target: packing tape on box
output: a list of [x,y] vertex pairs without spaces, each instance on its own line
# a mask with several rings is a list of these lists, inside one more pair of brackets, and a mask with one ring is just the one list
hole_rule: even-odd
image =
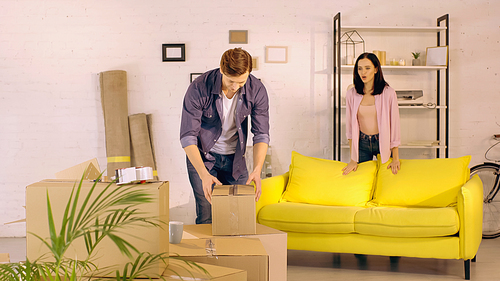
[[239,203],[237,199],[235,198],[230,198],[238,195],[238,186],[236,185],[231,185],[229,189],[230,204],[229,209],[230,212],[229,223],[231,234],[236,234],[238,233],[239,225],[239,219],[238,221],[239,213]]
[[209,239],[206,240],[205,247],[206,252],[207,256],[208,257],[212,257],[217,256],[215,244],[215,241],[209,238]]
[[148,180],[152,180],[153,178],[153,171],[152,167],[132,167],[130,168],[125,168],[117,169],[115,172],[116,183],[120,185],[120,184],[124,184],[136,182],[144,182]]
[[128,162],[132,161],[131,160],[130,156],[117,156],[113,157],[107,157],[107,162],[110,163]]

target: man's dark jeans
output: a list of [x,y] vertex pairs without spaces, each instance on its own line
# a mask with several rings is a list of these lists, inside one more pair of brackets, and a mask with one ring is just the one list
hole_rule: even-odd
[[[212,223],[211,210],[211,205],[205,197],[203,190],[202,182],[196,170],[189,160],[187,158],[187,168],[190,182],[194,193],[196,205],[196,224],[208,224]],[[245,168],[245,173],[241,175],[238,179],[234,179],[232,175],[234,154],[230,155],[222,155],[210,152],[215,158],[215,166],[208,172],[218,179],[223,185],[245,184],[248,179],[248,172]]]

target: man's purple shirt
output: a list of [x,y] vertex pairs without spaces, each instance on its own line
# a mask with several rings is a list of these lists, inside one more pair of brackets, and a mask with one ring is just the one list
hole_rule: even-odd
[[[219,69],[214,69],[203,74],[190,84],[184,98],[180,131],[180,140],[183,148],[192,145],[197,145],[205,165],[209,170],[213,167],[215,159],[209,153],[222,132],[222,123],[223,109],[221,96],[222,88],[222,75]],[[251,131],[253,135],[253,144],[261,142],[269,144],[269,102],[266,89],[259,79],[250,74],[244,86],[240,89],[235,114],[238,138],[233,165],[233,178],[237,179],[246,169],[244,156],[246,148],[248,133],[248,118],[251,117]]]

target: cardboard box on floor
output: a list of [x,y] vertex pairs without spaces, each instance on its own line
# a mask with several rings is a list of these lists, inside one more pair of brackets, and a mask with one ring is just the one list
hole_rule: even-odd
[[215,186],[212,193],[212,235],[232,235],[255,234],[256,230],[255,192],[254,187],[250,185],[223,185],[219,186]]
[[[49,252],[47,248],[40,240],[30,233],[36,234],[43,238],[49,238],[49,232],[47,218],[47,191],[49,195],[57,231],[61,227],[60,222],[73,186],[79,182],[62,180],[46,180],[29,185],[26,189],[26,202],[27,256],[28,260],[34,260]],[[154,216],[162,222],[163,228],[132,226],[123,229],[123,237],[141,252],[149,252],[153,255],[169,251],[168,234],[169,208],[169,182],[157,182],[138,185],[137,188],[144,188],[155,198],[154,202],[144,204],[138,207],[140,212],[144,212],[149,216]],[[111,266],[116,266],[111,268],[121,269],[130,259],[123,255],[108,237],[99,243],[98,250],[94,252],[95,257],[91,260],[100,268]],[[80,260],[87,258],[87,253],[83,237],[74,242],[66,253],[67,257]],[[95,182],[85,181],[82,186],[80,197],[83,200]],[[152,274],[162,274],[166,266],[162,263],[148,272]],[[96,185],[95,195],[99,194],[109,183],[98,183]]]
[[[269,257],[269,280],[273,281],[276,280],[287,280],[287,233],[265,226],[260,224],[256,224],[256,235],[244,235],[239,237],[254,238],[259,238]],[[183,238],[188,239],[201,239],[214,238],[214,237],[211,232],[212,228],[209,224],[199,224],[197,225],[184,225],[184,231]],[[227,238],[234,237],[236,236],[216,236],[215,238]]]
[[10,263],[10,258],[8,253],[0,253],[0,264],[5,263]]
[[[215,237],[212,239],[184,239],[178,244],[170,244],[170,256],[180,255],[183,259],[201,263],[209,264],[243,270],[247,272],[248,281],[268,281],[268,272],[269,262],[267,254],[259,239],[251,238],[237,237],[219,238]],[[207,250],[207,241],[213,241],[213,251]]]
[[[174,280],[198,280],[227,281],[247,281],[247,275],[246,271],[242,270],[218,266],[208,264],[196,263],[203,268],[208,271],[209,275],[207,275],[203,272],[201,270],[192,268],[178,261],[171,261],[168,267],[162,275],[163,279],[157,278],[153,278],[150,280],[154,281],[167,280],[165,281]],[[133,280],[142,281],[149,280],[151,279],[135,279]],[[117,280],[115,279],[109,278],[109,281]]]

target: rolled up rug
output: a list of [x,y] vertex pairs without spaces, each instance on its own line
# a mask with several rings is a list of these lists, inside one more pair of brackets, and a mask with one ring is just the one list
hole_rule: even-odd
[[149,167],[153,168],[153,173],[156,177],[156,166],[154,157],[154,153],[150,136],[150,132],[148,123],[148,119],[147,115],[143,113],[131,115],[129,117],[130,136],[131,142],[132,166],[138,167],[142,166],[145,167]]
[[128,116],[127,81],[126,71],[118,70],[100,72],[99,79],[100,79],[101,101],[103,110],[105,129],[107,164],[107,173],[108,177],[114,176],[116,169],[130,167],[130,140]]

